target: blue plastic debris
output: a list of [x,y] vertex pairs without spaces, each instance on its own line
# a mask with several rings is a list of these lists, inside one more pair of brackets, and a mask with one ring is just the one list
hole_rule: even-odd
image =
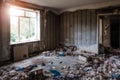
[[63,52],[58,52],[58,56],[65,56]]
[[38,64],[34,64],[33,67],[38,67]]
[[22,71],[26,68],[21,67],[19,67],[15,69],[17,70],[15,71]]
[[117,74],[113,74],[111,75],[112,79],[118,79],[119,77],[119,75]]
[[86,67],[83,69],[85,72],[92,71],[92,67]]
[[51,73],[55,76],[61,76],[60,72],[56,70],[50,70]]

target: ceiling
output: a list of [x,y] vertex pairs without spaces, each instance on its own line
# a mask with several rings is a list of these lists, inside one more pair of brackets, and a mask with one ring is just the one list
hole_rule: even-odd
[[120,3],[120,1],[118,0],[19,0],[22,1],[27,2],[35,4],[42,6],[51,8],[59,10],[67,10],[73,8],[74,8],[78,7],[76,8],[85,6],[90,7],[87,5],[91,5],[92,7],[96,7],[98,4],[100,7],[101,3],[106,3],[103,5],[107,5],[105,4],[111,2],[112,5],[114,3],[111,1],[116,1],[116,3]]

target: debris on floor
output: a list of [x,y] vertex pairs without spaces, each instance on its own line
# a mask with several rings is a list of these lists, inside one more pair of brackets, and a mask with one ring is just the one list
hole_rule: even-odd
[[87,55],[87,52],[85,52],[86,54],[80,54],[77,56],[73,55],[73,51],[76,51],[76,47],[74,46],[68,46],[70,47],[58,48],[53,51],[46,51],[39,55],[30,59],[24,60],[20,62],[14,63],[10,65],[1,67],[0,70],[0,80],[120,80],[120,55],[112,53],[114,51],[110,51],[111,52],[106,54],[104,49],[102,50],[101,48],[101,52],[100,54],[92,55]]

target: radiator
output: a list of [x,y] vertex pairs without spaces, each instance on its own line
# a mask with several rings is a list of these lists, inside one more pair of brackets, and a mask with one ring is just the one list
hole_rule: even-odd
[[18,61],[21,60],[28,58],[28,46],[24,45],[19,45],[21,46],[15,46],[13,49],[14,57],[14,61]]

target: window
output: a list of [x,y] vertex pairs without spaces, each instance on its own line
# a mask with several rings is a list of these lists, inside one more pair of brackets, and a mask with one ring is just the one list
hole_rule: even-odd
[[39,41],[40,39],[40,12],[37,10],[35,10],[24,8],[19,7],[11,6],[10,11],[10,43],[13,44],[23,43],[35,41]]

